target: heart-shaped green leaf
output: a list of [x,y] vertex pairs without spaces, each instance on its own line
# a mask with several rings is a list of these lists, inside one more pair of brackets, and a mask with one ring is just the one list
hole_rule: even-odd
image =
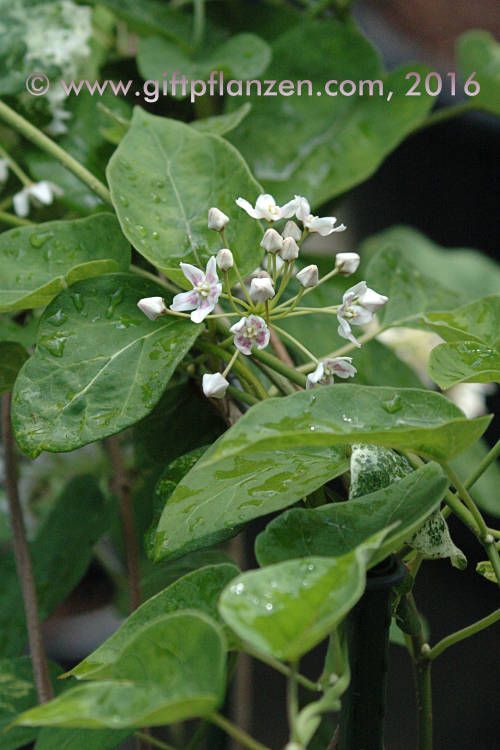
[[[334,477],[346,471],[348,467],[344,449],[329,446],[311,448],[302,446],[299,450],[276,441],[265,450],[251,448],[243,455],[210,461],[214,448],[210,448],[181,481],[172,493],[172,487],[159,485],[157,493],[167,501],[157,527],[150,554],[155,561],[178,556],[187,552],[234,536],[240,525],[255,518],[288,506]],[[215,445],[227,439],[231,441],[231,429]]]
[[[386,75],[380,65],[377,53],[352,23],[343,23],[331,19],[311,20],[303,19],[276,39],[272,46],[272,75],[265,76],[270,80],[262,84],[261,96],[251,95],[252,111],[240,128],[231,135],[231,141],[240,149],[258,178],[280,202],[290,200],[295,193],[304,194],[314,206],[340,194],[370,176],[394,147],[423,120],[432,105],[432,99],[426,96],[416,97],[406,96],[413,80],[406,80],[405,75],[410,71],[428,72],[421,66],[413,66]],[[343,81],[366,82],[362,93],[347,83],[347,95],[342,95],[340,86]],[[328,80],[331,95],[324,89]],[[331,68],[324,66],[327,60],[331,62]],[[299,95],[297,82],[302,82]],[[290,89],[289,81],[296,88]]]
[[95,279],[80,282],[59,295],[44,312],[40,322],[36,351],[18,375],[13,396],[13,424],[18,444],[29,456],[34,457],[42,451],[68,451],[115,433],[135,423],[149,413],[158,401],[174,370],[200,333],[201,327],[185,320],[168,316],[156,321],[149,320],[137,307],[137,302],[144,297],[164,295],[164,288],[140,277],[129,274],[112,274]]
[[356,547],[372,535],[392,524],[396,525],[373,558],[373,563],[385,557],[404,543],[439,505],[447,486],[447,482],[441,470],[436,464],[431,463],[386,487],[347,502],[330,504],[314,509],[295,508],[287,511],[272,521],[256,540],[255,550],[259,565],[267,565],[290,559],[311,556],[323,556],[342,555]]
[[104,671],[115,662],[123,649],[143,627],[157,617],[182,609],[200,610],[218,620],[217,603],[220,593],[227,583],[239,573],[238,567],[230,564],[221,564],[201,568],[184,576],[144,603],[124,622],[122,626],[95,651],[64,676],[74,676],[81,679],[100,679]]
[[191,127],[201,132],[205,132],[220,136],[235,129],[251,111],[251,104],[246,102],[237,109],[229,113],[198,119],[190,123]]
[[425,322],[448,343],[477,341],[494,349],[500,341],[500,294],[487,296],[449,312],[430,313],[425,316]]
[[130,246],[122,233],[115,217],[110,214],[100,214],[80,220],[49,222],[35,226],[16,228],[0,235],[0,262],[2,269],[2,277],[0,292],[0,312],[46,306],[61,290],[78,281],[111,272],[128,270],[130,263]]
[[308,557],[298,560],[290,560],[258,570],[244,573],[232,581],[222,594],[219,605],[220,613],[227,624],[246,642],[259,651],[279,659],[294,661],[327,637],[359,599],[364,590],[366,565],[388,531],[384,530],[374,537],[342,557]]
[[262,255],[259,245],[262,235],[259,224],[234,204],[239,195],[253,201],[262,192],[239,153],[228,143],[217,136],[199,132],[179,121],[153,116],[136,107],[130,128],[109,162],[107,173],[113,202],[124,233],[138,251],[171,278],[183,285],[187,283],[179,268],[180,260],[201,266],[222,247],[219,234],[207,227],[207,210],[215,205],[232,219],[226,229],[227,241],[244,276],[259,265]]
[[225,680],[225,659],[226,649],[222,631],[214,621],[200,613],[186,611],[160,617],[149,623],[127,644],[109,670],[106,681],[89,683],[75,687],[52,701],[23,713],[14,721],[15,725],[102,728],[120,728],[162,725],[212,713],[222,703]]
[[495,350],[474,341],[463,341],[451,344],[440,344],[431,351],[428,370],[430,376],[442,389],[447,389],[458,383],[481,383],[500,382],[500,353]]

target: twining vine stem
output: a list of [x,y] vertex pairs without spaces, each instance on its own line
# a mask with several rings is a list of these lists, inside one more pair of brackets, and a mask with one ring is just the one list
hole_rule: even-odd
[[429,660],[433,660],[451,646],[479,632],[500,620],[500,608],[472,624],[457,631],[444,638],[440,641],[426,653],[423,655]]
[[45,703],[53,697],[52,687],[49,676],[38,609],[37,597],[32,562],[26,536],[23,515],[19,495],[17,479],[17,463],[11,424],[11,393],[2,396],[2,413],[1,420],[4,451],[5,473],[5,486],[8,504],[14,552],[18,576],[23,596],[30,651],[32,660],[34,680],[40,703]]

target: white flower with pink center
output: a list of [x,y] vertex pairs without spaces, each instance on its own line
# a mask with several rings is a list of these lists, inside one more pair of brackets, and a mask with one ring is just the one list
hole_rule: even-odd
[[236,204],[245,210],[250,217],[257,219],[263,219],[272,222],[284,218],[290,218],[293,214],[295,210],[295,200],[288,203],[281,207],[277,205],[273,196],[269,194],[261,194],[257,199],[254,207],[245,199],[240,197],[236,200]]
[[360,345],[352,333],[351,329],[351,325],[363,325],[369,323],[373,318],[374,313],[378,311],[388,301],[388,297],[379,294],[373,290],[367,287],[366,281],[362,281],[357,284],[346,291],[343,296],[343,302],[337,313],[339,325],[338,332],[340,336],[349,340],[359,347]]
[[253,346],[260,350],[266,348],[270,339],[270,333],[267,325],[262,317],[255,315],[249,315],[248,317],[242,318],[229,329],[234,335],[234,344],[240,352],[248,356],[251,352]]
[[307,376],[306,389],[309,390],[313,388],[317,385],[329,385],[334,383],[334,375],[345,379],[354,376],[357,372],[356,368],[352,365],[352,358],[348,357],[336,357],[327,359],[319,363],[315,371]]
[[195,323],[201,323],[214,308],[222,291],[222,285],[219,281],[216,269],[216,259],[213,255],[209,260],[207,264],[205,273],[191,264],[184,263],[180,262],[180,267],[184,275],[190,282],[193,286],[193,291],[185,292],[176,295],[173,300],[170,309],[175,312],[181,312],[192,310],[191,315],[191,320]]
[[295,215],[303,224],[303,226],[311,232],[317,232],[322,236],[326,236],[334,232],[346,230],[345,224],[336,225],[337,219],[334,217],[320,217],[316,216],[311,213],[310,205],[306,198],[299,196],[295,196]]

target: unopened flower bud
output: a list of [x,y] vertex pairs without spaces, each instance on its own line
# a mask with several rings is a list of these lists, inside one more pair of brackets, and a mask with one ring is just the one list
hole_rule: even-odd
[[268,253],[275,253],[282,249],[283,243],[283,238],[276,230],[272,228],[268,228],[266,231],[260,244]]
[[232,268],[234,264],[233,255],[231,251],[227,248],[221,248],[216,257],[217,266],[221,271],[225,272]]
[[318,283],[318,267],[315,265],[309,265],[297,273],[296,278],[304,288],[310,287],[315,287]]
[[291,237],[297,242],[301,239],[302,233],[300,227],[293,221],[291,220],[286,223],[282,233],[282,238]]
[[160,316],[167,312],[167,309],[163,298],[159,297],[142,298],[137,304],[138,308],[151,320],[156,320]]
[[252,301],[256,304],[263,302],[271,298],[275,295],[275,291],[272,282],[270,278],[253,278],[251,282],[249,294]]
[[280,256],[286,261],[293,261],[298,257],[299,253],[299,248],[296,242],[293,237],[289,236],[284,239],[282,248],[280,251]]
[[202,384],[204,395],[209,398],[216,398],[220,399],[224,397],[229,384],[225,377],[220,373],[207,373],[203,375]]
[[228,216],[219,209],[215,207],[211,207],[208,212],[208,228],[219,232],[223,230],[230,220]]
[[335,258],[335,266],[341,275],[348,276],[356,271],[360,262],[360,257],[357,253],[348,252],[344,253],[338,253]]

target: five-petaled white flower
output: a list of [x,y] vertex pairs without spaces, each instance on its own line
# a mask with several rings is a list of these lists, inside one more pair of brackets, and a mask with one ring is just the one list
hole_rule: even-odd
[[343,296],[343,302],[337,313],[339,325],[338,332],[340,336],[349,340],[359,347],[360,345],[353,335],[351,329],[350,325],[363,325],[371,321],[374,313],[378,311],[388,300],[387,296],[381,295],[367,287],[366,281],[362,281],[357,284],[346,291]]
[[329,358],[320,362],[314,372],[310,373],[307,377],[306,386],[307,391],[313,388],[318,384],[321,385],[329,385],[333,383],[335,375],[342,378],[352,377],[356,374],[357,370],[352,364],[352,358],[348,357]]
[[261,194],[257,199],[254,207],[245,199],[240,197],[236,200],[236,204],[247,212],[252,218],[259,219],[264,219],[268,221],[276,221],[282,218],[290,218],[295,213],[295,200],[291,201],[281,208],[277,205],[273,196],[269,194]]
[[229,384],[225,377],[220,373],[204,373],[202,380],[202,386],[205,397],[220,399],[224,397]]
[[0,185],[2,185],[7,180],[8,176],[9,166],[9,162],[4,158],[0,158]]
[[337,221],[336,217],[319,217],[311,214],[310,205],[306,198],[299,196],[295,196],[295,215],[303,224],[303,226],[311,232],[317,232],[322,236],[326,236],[337,231],[344,231],[346,228],[344,224],[335,226]]
[[234,335],[234,343],[238,350],[247,356],[251,354],[252,347],[255,345],[258,350],[263,349],[268,345],[270,337],[270,333],[265,321],[259,316],[253,314],[246,317],[242,318],[229,329]]
[[26,217],[29,213],[29,206],[30,200],[37,207],[44,205],[49,205],[54,201],[54,197],[62,196],[63,192],[59,187],[48,181],[44,180],[25,187],[13,196],[13,205],[15,213],[22,218]]
[[191,309],[191,320],[196,323],[201,323],[205,318],[214,308],[222,291],[222,285],[219,281],[216,270],[216,259],[213,255],[209,260],[207,264],[205,273],[191,264],[181,262],[180,266],[183,273],[193,286],[193,291],[185,292],[176,295],[173,300],[170,309],[176,312],[183,312]]

